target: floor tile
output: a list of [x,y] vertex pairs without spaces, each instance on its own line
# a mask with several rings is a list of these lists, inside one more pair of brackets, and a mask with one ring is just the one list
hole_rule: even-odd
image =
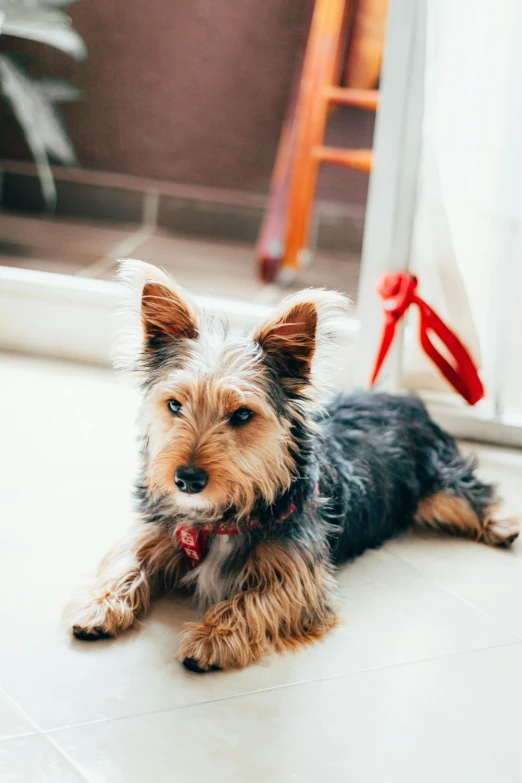
[[3,213],[0,231],[0,242],[10,244],[21,247],[25,245],[44,248],[64,253],[71,251],[82,254],[100,256],[106,254],[118,243],[127,237],[129,233],[136,230],[136,226],[128,225],[114,225],[100,224],[87,220],[77,220],[64,218],[36,217],[30,217],[24,214],[8,213]]
[[55,740],[79,765],[88,780],[133,783],[145,780],[167,783],[174,779],[189,783],[288,783],[292,781],[342,783],[347,781],[401,783],[460,783],[467,780],[476,783],[519,783],[522,760],[520,729],[522,722],[522,645],[512,646],[326,680],[173,711],[75,728],[54,733]]
[[[383,552],[373,558],[364,557],[342,575],[343,606],[340,613],[347,620],[321,644],[289,655],[270,658],[267,662],[239,672],[229,672],[200,677],[187,673],[175,659],[178,634],[183,621],[197,619],[198,613],[184,598],[159,601],[142,627],[112,641],[87,644],[70,639],[58,626],[60,611],[72,583],[71,565],[61,567],[58,558],[52,561],[49,575],[32,560],[29,566],[37,591],[27,589],[0,610],[1,623],[12,628],[9,646],[0,651],[0,663],[6,689],[43,729],[197,703],[280,685],[418,660],[517,641],[517,636],[506,631]],[[68,555],[66,545],[61,551],[65,559]]]
[[[260,300],[267,304],[275,303],[290,293],[308,287],[329,287],[346,292],[352,300],[356,298],[360,260],[360,255],[319,251],[312,264],[301,270],[297,279],[287,287],[265,285],[258,280],[255,264],[255,251],[253,245],[178,236],[159,231],[154,236],[143,242],[133,254],[140,259],[164,268],[184,287],[196,294],[210,294],[221,297],[252,301]],[[103,275],[111,279],[116,273],[116,265]]]
[[0,780],[4,783],[79,783],[85,780],[74,768],[53,746],[48,739],[42,736],[33,736],[7,740],[0,743]]
[[215,239],[207,239],[173,234],[159,227],[150,238],[135,225],[107,224],[86,220],[75,220],[64,217],[52,218],[8,213],[3,215],[0,230],[0,265],[10,266],[66,274],[81,274],[104,279],[114,279],[117,271],[116,258],[129,255],[163,267],[177,279],[179,283],[194,293],[274,304],[290,293],[308,287],[327,287],[344,291],[354,302],[356,298],[360,265],[360,254],[356,252],[319,250],[310,266],[303,267],[294,281],[288,286],[265,285],[259,280],[256,266],[254,245]]
[[80,269],[84,268],[94,261],[94,257],[82,256],[76,256],[74,259],[69,253],[66,260],[57,259],[53,253],[51,258],[45,256],[45,252],[43,252],[39,249],[34,249],[34,255],[29,255],[24,248],[24,255],[11,255],[11,249],[7,249],[9,254],[5,253],[6,247],[0,247],[0,266],[10,267],[20,269],[26,269],[68,275],[76,275]]
[[227,298],[255,299],[264,286],[256,278],[253,262],[253,246],[213,240],[175,236],[163,233],[149,239],[139,246],[134,255],[147,262],[164,268],[177,279],[179,283],[196,294],[210,294]]
[[92,573],[102,555],[126,529],[132,516],[131,487],[136,465],[135,420],[137,398],[134,391],[107,371],[7,356],[0,365],[3,381],[3,405],[0,411],[4,452],[10,456],[3,467],[5,489],[0,498],[0,515],[10,523],[0,529],[0,551],[10,553],[0,572],[0,627],[10,628],[9,644],[0,646],[0,670],[5,691],[44,729],[196,703],[275,686],[510,643],[519,637],[457,598],[393,554],[383,550],[369,553],[341,570],[341,615],[346,621],[321,644],[239,672],[219,673],[202,678],[186,672],[175,659],[178,632],[183,621],[197,619],[200,613],[184,598],[170,598],[158,603],[142,627],[117,639],[90,645],[73,640],[60,627],[60,613],[73,588],[86,573]]
[[33,726],[7,697],[0,692],[0,740],[18,735],[34,733],[35,730]]
[[[139,190],[134,190],[116,186],[102,186],[97,184],[64,179],[57,177],[55,183],[57,194],[56,214],[60,216],[69,215],[81,218],[92,218],[101,222],[115,221],[139,224],[142,219],[144,194]],[[30,211],[41,213],[46,211],[42,195],[40,182],[35,175],[6,170],[3,174],[3,196],[6,206],[12,209]]]
[[217,239],[222,238],[230,238],[247,243],[255,243],[260,228],[261,216],[259,206],[254,206],[247,204],[234,206],[190,199],[164,193],[160,195],[159,199],[157,219],[158,225],[165,227],[168,231]]
[[0,228],[0,265],[12,266],[64,274],[76,274],[82,269],[105,257],[111,258],[125,240],[137,230],[136,226],[105,226],[88,221],[76,221],[65,218],[33,217],[9,213],[3,213]]

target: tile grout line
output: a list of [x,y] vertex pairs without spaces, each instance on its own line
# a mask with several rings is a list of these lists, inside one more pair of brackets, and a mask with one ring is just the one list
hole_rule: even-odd
[[83,268],[76,273],[79,276],[95,277],[101,272],[108,271],[117,259],[127,257],[154,235],[156,229],[159,209],[159,194],[155,191],[148,191],[143,194],[142,213],[142,220],[140,226],[112,248],[108,252],[88,266]]
[[43,731],[37,723],[11,695],[2,687],[0,687],[0,693],[30,725],[34,728],[34,732],[24,734],[26,735],[43,734]]
[[49,732],[42,730],[38,724],[27,712],[4,688],[0,688],[0,693],[13,707],[36,731],[30,732],[26,732],[9,737],[5,737],[0,742],[0,746],[2,742],[24,737],[31,737],[40,736],[44,738],[66,762],[80,777],[82,781],[89,782],[82,771],[73,759],[69,755],[56,741],[54,737],[50,736]]
[[486,618],[498,625],[499,627],[515,636],[522,642],[522,635],[485,611],[471,602],[471,600],[465,598],[438,581],[434,579],[433,582],[439,587],[460,601],[465,605],[473,609],[481,614]]
[[158,220],[160,197],[157,191],[152,190],[145,192],[143,201],[142,224],[142,228],[148,228],[153,231],[157,228]]
[[47,732],[42,734],[60,756],[69,764],[85,783],[88,783],[88,778],[84,774],[81,767],[70,755],[65,749],[61,747],[54,737],[49,735]]
[[15,734],[4,736],[0,738],[0,748],[2,743],[11,741],[12,740],[17,740],[21,738],[33,737],[40,736],[44,736],[43,732],[26,731],[26,732],[15,733]]
[[469,608],[471,608],[504,630],[516,636],[519,641],[522,642],[522,635],[485,611],[471,602],[471,601],[456,593],[436,579],[425,574],[416,567],[394,552],[385,547],[385,551],[404,564],[416,571],[423,579],[427,579],[448,594],[452,596]]
[[83,267],[75,273],[75,276],[82,277],[97,277],[99,274],[109,270],[119,258],[123,258],[127,257],[153,236],[154,231],[152,227],[144,226],[131,233],[120,242],[113,247],[104,255],[85,267]]
[[415,660],[362,669],[293,682],[232,694],[190,704],[162,708],[99,719],[61,726],[40,731],[44,735],[53,734],[59,732],[95,725],[111,723],[124,720],[195,708],[255,695],[269,693],[316,683],[326,682],[344,677],[349,677],[428,663],[471,654],[477,654],[483,652],[510,647],[522,646],[522,640],[466,650]]

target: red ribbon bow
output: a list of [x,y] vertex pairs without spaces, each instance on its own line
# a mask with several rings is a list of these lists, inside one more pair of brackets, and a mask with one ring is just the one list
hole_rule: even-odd
[[[424,300],[417,295],[416,290],[418,282],[416,277],[405,272],[398,273],[386,273],[377,281],[376,290],[383,300],[384,324],[381,342],[370,384],[374,385],[395,336],[397,324],[412,304],[417,304],[420,313],[419,330],[420,342],[425,352],[459,394],[472,406],[484,397],[484,388],[470,354],[454,332],[450,329]],[[454,364],[450,364],[435,347],[429,336],[430,331],[436,335],[446,347],[454,360]]]

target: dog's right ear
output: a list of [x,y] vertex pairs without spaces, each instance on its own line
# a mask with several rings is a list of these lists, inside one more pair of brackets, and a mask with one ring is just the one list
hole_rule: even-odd
[[283,388],[292,393],[300,392],[304,387],[313,385],[317,389],[326,385],[323,375],[329,376],[328,362],[332,352],[341,338],[346,325],[346,313],[348,306],[348,299],[341,293],[324,289],[308,289],[294,294],[283,300],[268,321],[262,324],[254,332],[253,339],[259,346],[268,362],[277,374]]
[[119,279],[124,283],[127,294],[127,309],[132,311],[135,322],[137,313],[141,324],[140,349],[152,353],[184,338],[194,340],[199,336],[200,318],[197,308],[187,293],[166,273],[155,266],[133,259],[126,259],[120,263]]

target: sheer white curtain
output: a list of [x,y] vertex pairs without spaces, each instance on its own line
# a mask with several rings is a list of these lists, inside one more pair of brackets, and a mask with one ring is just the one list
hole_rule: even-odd
[[[411,251],[411,267],[420,279],[420,292],[460,335],[479,363],[490,403],[498,416],[522,417],[522,6],[522,0],[427,0],[427,20],[424,109],[417,195]],[[443,390],[448,388],[418,349],[414,333],[405,342],[404,381],[415,388]]]

